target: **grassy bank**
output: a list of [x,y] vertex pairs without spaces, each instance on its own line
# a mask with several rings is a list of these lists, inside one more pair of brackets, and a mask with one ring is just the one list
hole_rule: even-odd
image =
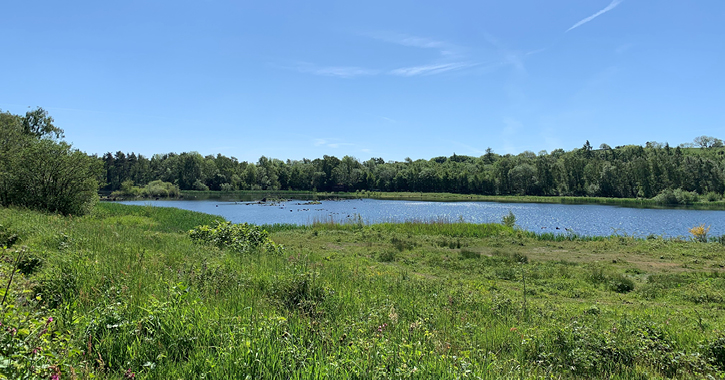
[[307,227],[269,226],[272,239],[286,247],[282,254],[244,253],[193,243],[185,232],[199,224],[212,224],[218,217],[168,208],[99,204],[91,216],[71,218],[13,209],[0,209],[0,244],[11,244],[0,261],[0,284],[4,290],[14,267],[19,268],[3,306],[2,354],[0,372],[13,379],[31,370],[41,377],[121,379],[238,378],[298,379],[457,378],[588,378],[629,379],[722,377],[725,366],[725,315],[725,244],[623,237],[555,241],[502,226],[428,222],[374,225],[321,223]]
[[596,204],[626,207],[667,208],[685,207],[695,209],[725,210],[725,200],[709,201],[696,201],[683,205],[670,205],[661,203],[654,199],[630,198],[583,197],[563,196],[502,196],[467,194],[443,193],[380,192],[361,191],[357,192],[323,192],[283,191],[279,190],[273,191],[256,190],[254,191],[234,191],[230,192],[210,191],[181,191],[184,197],[190,199],[201,199],[218,198],[239,199],[249,201],[265,198],[282,199],[307,199],[364,198],[387,200],[409,200],[449,202],[458,201],[474,201],[512,203],[547,203],[570,204]]

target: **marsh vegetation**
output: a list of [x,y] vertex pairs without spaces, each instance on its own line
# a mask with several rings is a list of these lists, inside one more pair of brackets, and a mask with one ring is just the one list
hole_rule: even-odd
[[[324,222],[309,226],[271,225],[263,229],[234,228],[209,215],[167,208],[98,204],[87,217],[66,217],[10,208],[0,209],[4,259],[0,261],[3,284],[11,283],[3,307],[3,375],[13,378],[24,376],[75,378],[294,378],[700,378],[722,376],[725,365],[722,307],[725,303],[725,245],[715,240],[620,237],[559,240],[552,236],[529,233],[500,224],[472,224],[437,221],[377,224]],[[240,247],[239,241],[248,238],[268,248]]]

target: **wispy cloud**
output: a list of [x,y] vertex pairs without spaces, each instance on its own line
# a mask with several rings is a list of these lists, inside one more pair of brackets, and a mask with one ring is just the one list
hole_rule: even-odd
[[618,6],[624,0],[613,0],[608,6],[594,14],[586,18],[581,20],[565,31],[568,32],[585,24],[591,21],[597,17],[607,12],[612,10]]
[[426,65],[416,66],[400,68],[390,71],[389,74],[400,76],[432,75],[473,66],[475,64],[464,62],[456,62],[452,63],[430,64]]
[[395,33],[372,33],[367,36],[387,42],[411,47],[440,49],[446,51],[453,49],[454,46],[446,42],[429,38]]
[[376,75],[381,71],[377,70],[354,66],[325,66],[321,67],[308,63],[299,63],[295,66],[297,70],[304,73],[308,73],[316,75],[340,77],[341,78],[349,78],[361,76],[369,76]]
[[481,63],[471,62],[467,57],[466,49],[460,46],[442,40],[396,33],[372,33],[365,36],[389,43],[409,47],[437,50],[439,56],[428,63],[390,69],[374,69],[358,66],[321,66],[306,62],[299,62],[292,69],[305,73],[324,76],[330,76],[342,78],[350,78],[364,76],[389,75],[408,77],[442,74],[446,72],[468,68],[479,65]]
[[319,147],[338,148],[342,146],[354,146],[355,144],[343,142],[340,142],[340,139],[332,139],[318,138],[313,140],[313,144],[315,147]]

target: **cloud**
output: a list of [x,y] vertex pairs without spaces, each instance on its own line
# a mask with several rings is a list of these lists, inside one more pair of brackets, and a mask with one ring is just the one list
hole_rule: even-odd
[[321,146],[336,149],[334,148],[338,148],[342,146],[353,146],[356,144],[341,142],[338,141],[341,139],[328,139],[318,138],[313,140],[313,145],[317,147]]
[[357,67],[324,67],[314,71],[315,74],[319,75],[323,75],[341,77],[350,77],[361,76],[376,75],[380,71],[375,70]]
[[597,17],[613,9],[623,2],[623,0],[613,0],[608,6],[594,14],[578,22],[565,31],[568,32],[587,23],[591,21]]
[[390,71],[389,74],[400,76],[405,76],[407,77],[421,75],[432,75],[473,66],[474,64],[463,62],[456,62],[454,63],[450,63],[432,64],[408,67],[400,68]]
[[349,78],[361,76],[371,76],[376,75],[381,71],[377,70],[353,66],[331,66],[321,67],[307,63],[298,63],[296,67],[297,70],[304,73],[310,73],[316,75],[340,77],[341,78]]
[[443,51],[447,52],[453,48],[453,46],[446,42],[423,37],[413,36],[403,34],[383,33],[376,33],[372,34],[369,34],[370,37],[387,42],[411,47],[426,48],[440,49]]
[[473,63],[468,61],[464,52],[466,49],[444,41],[423,37],[391,33],[375,33],[365,35],[385,42],[403,46],[437,50],[440,56],[429,63],[393,69],[373,69],[357,66],[320,66],[306,62],[298,62],[292,69],[304,73],[342,78],[350,78],[364,76],[389,75],[409,77],[441,74],[449,71],[467,68],[479,65],[481,63]]

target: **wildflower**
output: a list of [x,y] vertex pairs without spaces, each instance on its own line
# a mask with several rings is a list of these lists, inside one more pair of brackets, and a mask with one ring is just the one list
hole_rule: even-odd
[[130,368],[125,372],[124,377],[126,379],[134,379],[135,377],[135,373],[131,371],[131,368]]

